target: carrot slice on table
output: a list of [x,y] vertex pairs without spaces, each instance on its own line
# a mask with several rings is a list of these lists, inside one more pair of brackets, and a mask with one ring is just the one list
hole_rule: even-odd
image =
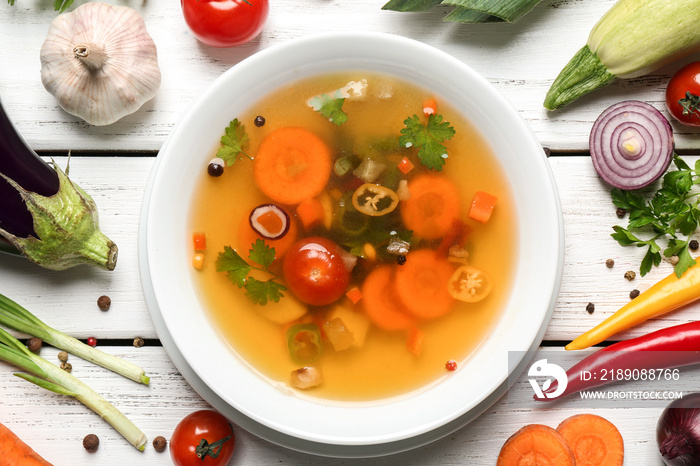
[[244,216],[239,227],[238,236],[238,246],[237,250],[241,257],[247,260],[248,256],[248,252],[252,245],[258,239],[264,240],[266,245],[275,248],[275,262],[278,262],[297,239],[298,235],[298,229],[295,221],[290,219],[289,231],[282,237],[275,240],[266,239],[259,235],[252,227],[249,221],[248,216]]
[[531,424],[525,426],[512,435],[504,444],[498,456],[497,466],[577,466],[573,452],[563,435],[547,425]]
[[616,426],[606,419],[597,415],[584,413],[572,416],[561,422],[557,429],[567,441],[575,456],[577,466],[622,466],[624,461],[624,444],[622,436]]
[[408,314],[393,290],[391,283],[393,279],[393,267],[387,265],[383,265],[373,270],[366,278],[361,289],[363,297],[364,308],[365,312],[371,321],[378,327],[382,329],[392,331],[409,329],[415,325],[415,320],[412,316]]
[[433,250],[424,249],[409,252],[406,256],[406,261],[404,265],[398,267],[394,283],[394,287],[401,303],[415,316],[422,319],[432,319],[440,317],[446,314],[452,309],[456,302],[450,295],[448,289],[448,284],[455,268],[444,258],[438,258]]
[[37,465],[50,466],[53,464],[48,462],[7,427],[0,423],[0,463],[10,465],[35,466]]
[[317,136],[309,130],[299,127],[283,127],[272,132],[263,140],[255,156],[253,167],[255,181],[262,192],[276,202],[289,205],[294,205],[320,194],[326,185],[332,169],[332,160],[330,148]]
[[460,213],[460,199],[456,186],[446,178],[430,174],[422,174],[409,181],[408,188],[411,197],[401,203],[401,215],[406,228],[413,231],[415,235],[425,239],[437,239],[443,237],[449,230],[454,220],[458,218]]

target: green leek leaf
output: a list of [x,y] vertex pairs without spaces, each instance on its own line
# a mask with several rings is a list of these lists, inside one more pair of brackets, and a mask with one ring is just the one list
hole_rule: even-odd
[[440,4],[442,0],[391,0],[383,6],[382,9],[387,10],[406,12],[416,12],[425,11],[435,6]]
[[[479,18],[481,13],[482,21],[468,21],[471,22],[491,22],[500,20],[508,22],[514,22],[533,9],[541,0],[443,0],[442,4],[455,6],[465,10],[473,10],[472,16],[465,13],[456,13],[455,16],[460,15],[464,15],[465,19],[470,17]],[[494,17],[499,19],[489,19],[489,17]],[[455,19],[450,20],[455,21]]]

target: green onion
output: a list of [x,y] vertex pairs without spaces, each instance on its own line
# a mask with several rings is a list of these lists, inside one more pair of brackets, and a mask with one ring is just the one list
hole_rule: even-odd
[[0,323],[19,331],[38,338],[55,347],[61,349],[81,358],[115,372],[134,381],[148,385],[149,377],[145,375],[144,369],[135,364],[99,350],[88,345],[47,325],[23,307],[0,293]]
[[387,10],[409,12],[425,11],[438,5],[445,5],[455,7],[443,20],[448,21],[466,23],[514,22],[534,8],[542,0],[390,0],[381,8]]
[[143,452],[147,440],[145,434],[120,411],[79,379],[28,350],[28,348],[2,328],[0,328],[0,359],[24,370],[32,374],[14,374],[41,387],[57,393],[74,397],[101,416],[109,423],[128,441],[139,450]]

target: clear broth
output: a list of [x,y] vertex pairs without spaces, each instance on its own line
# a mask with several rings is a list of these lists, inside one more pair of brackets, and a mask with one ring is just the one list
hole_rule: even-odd
[[[456,182],[461,198],[461,217],[471,228],[467,248],[470,254],[469,263],[488,273],[494,279],[494,289],[485,300],[472,304],[460,302],[450,314],[419,325],[425,336],[421,354],[416,356],[406,349],[406,332],[389,332],[371,327],[362,347],[336,352],[325,344],[323,358],[316,364],[323,373],[323,384],[304,393],[316,397],[345,401],[373,400],[404,394],[427,386],[450,374],[444,365],[450,359],[463,363],[488,335],[499,319],[512,287],[515,256],[516,215],[511,191],[498,161],[487,143],[468,120],[437,95],[438,111],[456,130],[455,136],[445,144],[450,154],[440,174]],[[259,373],[273,381],[287,383],[291,372],[299,367],[290,357],[284,335],[285,327],[262,316],[245,296],[224,274],[215,270],[216,256],[226,245],[245,252],[250,246],[239,244],[238,229],[254,206],[269,202],[254,184],[251,160],[241,159],[217,178],[206,175],[206,165],[215,154],[201,154],[203,168],[190,215],[192,230],[206,232],[207,248],[203,270],[193,272],[200,297],[213,323],[234,352]],[[422,102],[434,94],[413,84],[391,76],[362,72],[348,72],[311,77],[275,90],[242,115],[232,115],[244,124],[249,138],[251,155],[265,136],[275,129],[286,126],[302,126],[314,132],[339,153],[337,134],[341,131],[346,140],[369,141],[394,135],[398,138],[405,119],[414,114],[422,115]],[[312,96],[331,91],[362,79],[368,80],[367,97],[360,101],[348,99],[343,107],[349,120],[339,128],[307,106],[307,101]],[[467,220],[467,212],[474,193],[481,190],[498,196],[498,203],[490,220],[485,224]],[[265,116],[266,122],[261,128],[252,124],[257,115]]]

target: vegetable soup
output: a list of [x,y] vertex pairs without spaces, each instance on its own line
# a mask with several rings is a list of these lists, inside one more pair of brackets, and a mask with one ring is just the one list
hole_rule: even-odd
[[513,283],[516,218],[511,190],[488,144],[464,116],[435,94],[403,80],[377,73],[347,72],[311,77],[274,91],[243,114],[233,115],[216,154],[202,154],[202,172],[191,213],[193,272],[202,302],[221,335],[244,361],[270,381],[314,397],[346,401],[374,400],[408,393],[431,385],[459,368],[490,332],[501,315]]

